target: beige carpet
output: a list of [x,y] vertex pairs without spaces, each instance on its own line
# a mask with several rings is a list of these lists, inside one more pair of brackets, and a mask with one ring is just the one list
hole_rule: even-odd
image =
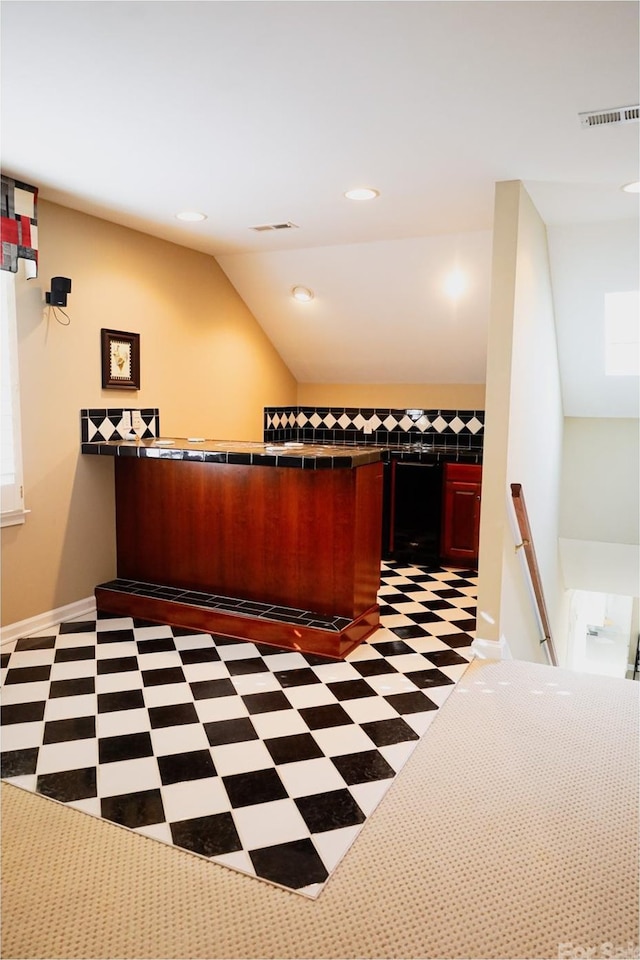
[[631,957],[638,956],[638,683],[584,676],[548,667],[518,662],[472,664],[317,901],[311,901],[3,783],[3,958],[482,958]]

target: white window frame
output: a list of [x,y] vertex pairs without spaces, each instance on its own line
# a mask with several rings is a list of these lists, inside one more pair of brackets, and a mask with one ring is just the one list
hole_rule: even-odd
[[[2,411],[3,433],[2,442],[4,459],[5,441],[12,446],[13,469],[10,480],[6,479],[3,473],[0,489],[0,527],[23,524],[28,513],[24,505],[23,469],[21,428],[16,299],[16,274],[2,269],[0,287],[0,310],[2,365]],[[8,421],[11,425],[11,436],[7,439],[3,428]],[[4,462],[0,467],[4,468]]]

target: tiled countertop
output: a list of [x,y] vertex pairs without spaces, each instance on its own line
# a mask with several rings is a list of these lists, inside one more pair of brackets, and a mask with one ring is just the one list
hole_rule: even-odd
[[310,469],[322,469],[351,468],[382,460],[386,450],[382,447],[302,444],[293,445],[246,441],[222,441],[163,437],[149,440],[133,441],[82,442],[81,453],[115,457],[126,456],[249,465],[291,467]]
[[482,446],[463,451],[443,445],[409,444],[396,447],[374,446],[299,444],[293,445],[247,441],[190,440],[183,438],[159,438],[150,440],[132,441],[123,440],[81,443],[81,453],[113,457],[122,456],[250,465],[294,467],[308,469],[321,469],[350,468],[382,460],[397,460],[428,463],[447,462],[482,463]]

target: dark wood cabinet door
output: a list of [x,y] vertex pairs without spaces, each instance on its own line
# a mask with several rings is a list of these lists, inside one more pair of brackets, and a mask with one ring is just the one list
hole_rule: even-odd
[[442,560],[468,566],[476,566],[478,558],[479,532],[481,496],[481,467],[469,470],[470,465],[464,465],[467,469],[460,479],[456,478],[459,471],[445,471],[441,552]]

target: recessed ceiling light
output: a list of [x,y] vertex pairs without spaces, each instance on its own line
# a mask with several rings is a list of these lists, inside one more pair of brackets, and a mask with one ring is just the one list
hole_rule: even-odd
[[314,297],[314,293],[309,288],[302,286],[294,286],[291,291],[291,296],[299,302],[310,302]]
[[183,211],[176,214],[176,218],[182,221],[193,222],[203,221],[207,219],[207,215],[203,213],[194,211]]
[[379,196],[379,191],[372,188],[360,187],[362,188],[355,188],[345,192],[344,196],[348,199],[355,200],[368,200],[373,199]]
[[629,183],[623,186],[622,190],[629,193],[640,193],[640,180],[635,182]]

